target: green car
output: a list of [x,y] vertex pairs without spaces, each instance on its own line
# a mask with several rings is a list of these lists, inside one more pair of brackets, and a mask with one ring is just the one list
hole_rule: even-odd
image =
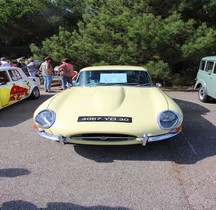
[[194,89],[198,89],[198,96],[200,101],[204,102],[208,102],[211,98],[216,99],[216,56],[207,56],[209,57],[204,57],[201,59],[199,69],[197,74],[196,81],[194,88]]

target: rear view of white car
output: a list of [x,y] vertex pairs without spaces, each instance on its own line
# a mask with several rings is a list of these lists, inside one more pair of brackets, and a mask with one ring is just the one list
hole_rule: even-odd
[[40,82],[39,78],[35,77],[29,77],[24,73],[22,69],[15,67],[0,67],[0,109],[4,108],[10,105],[20,101],[24,99],[29,98],[36,99],[40,97]]

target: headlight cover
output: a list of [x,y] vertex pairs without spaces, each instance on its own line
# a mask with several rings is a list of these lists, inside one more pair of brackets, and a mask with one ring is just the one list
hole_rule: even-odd
[[50,109],[46,109],[41,111],[36,115],[35,120],[35,121],[39,127],[46,129],[50,128],[54,123],[56,118],[56,117],[55,113],[51,110]]
[[180,122],[180,118],[178,114],[173,111],[167,110],[162,112],[161,112],[158,117],[158,123],[161,129],[170,129],[174,128],[178,126]]

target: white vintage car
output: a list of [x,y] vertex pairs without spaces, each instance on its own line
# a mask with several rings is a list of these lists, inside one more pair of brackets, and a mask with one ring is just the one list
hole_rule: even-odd
[[203,57],[200,62],[199,69],[197,73],[196,82],[194,89],[198,89],[198,97],[201,102],[209,102],[210,99],[216,99],[216,56],[206,56],[208,57]]
[[50,98],[38,107],[34,114],[34,128],[39,135],[48,139],[65,143],[100,145],[121,145],[140,144],[145,145],[149,142],[164,140],[175,136],[182,130],[183,113],[177,104],[169,97],[157,87],[153,85],[147,70],[142,67],[136,66],[96,66],[82,69],[79,73],[75,86],[61,92]]
[[29,97],[33,99],[36,99],[40,97],[40,82],[39,78],[35,77],[29,77],[25,74],[21,68],[13,67],[0,67],[0,109],[4,108],[10,105]]

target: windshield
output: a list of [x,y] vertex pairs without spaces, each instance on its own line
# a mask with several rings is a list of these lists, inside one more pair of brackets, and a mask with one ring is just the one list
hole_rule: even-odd
[[80,72],[75,85],[78,86],[93,86],[118,85],[139,86],[151,86],[152,84],[151,80],[148,73],[146,71],[134,70],[96,70],[92,71],[86,71]]

